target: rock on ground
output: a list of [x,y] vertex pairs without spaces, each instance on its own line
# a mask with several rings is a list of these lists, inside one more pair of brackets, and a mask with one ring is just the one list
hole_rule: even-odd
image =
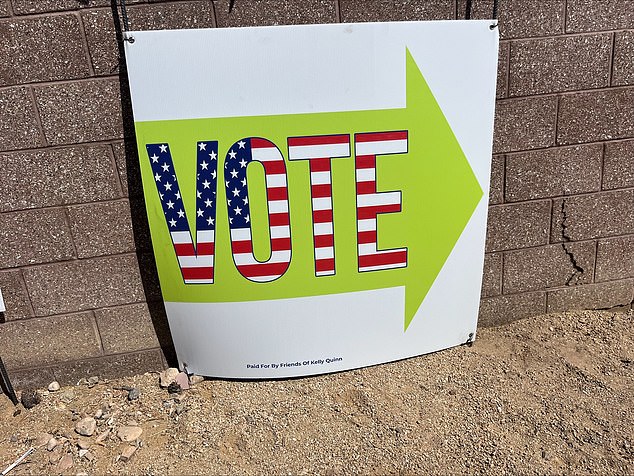
[[166,388],[175,381],[176,377],[180,372],[177,368],[169,368],[159,374],[159,382],[161,387]]
[[123,450],[119,458],[123,461],[128,461],[136,451],[138,447],[127,445]]
[[92,436],[95,431],[96,427],[96,420],[91,417],[85,417],[78,421],[75,426],[75,431],[79,434],[83,436]]
[[142,428],[135,426],[123,426],[118,429],[117,434],[121,441],[128,442],[133,441],[139,438],[143,432]]

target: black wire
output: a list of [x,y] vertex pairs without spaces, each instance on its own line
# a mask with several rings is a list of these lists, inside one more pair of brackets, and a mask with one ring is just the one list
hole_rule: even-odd
[[230,0],[229,3],[229,12],[230,14],[232,10],[234,5],[235,0]]
[[472,0],[467,0],[466,4],[465,17],[466,20],[470,20],[471,18]]
[[126,4],[126,0],[121,0],[121,6],[122,18],[124,27],[124,31],[129,31],[129,23],[127,13]]
[[8,395],[14,405],[18,405],[18,400],[10,380],[9,376],[3,363],[0,357],[0,378],[2,382],[2,388]]
[[494,0],[493,3],[493,10],[492,17],[495,21],[497,19],[498,15],[498,0]]

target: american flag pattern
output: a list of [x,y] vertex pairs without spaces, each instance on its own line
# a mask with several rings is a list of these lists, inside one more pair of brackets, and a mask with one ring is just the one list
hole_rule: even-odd
[[[282,276],[289,267],[291,258],[291,241],[286,166],[281,153],[276,145],[265,139],[252,137],[240,140],[232,146],[226,156],[224,170],[228,214],[233,258],[238,271],[246,278],[255,282],[270,282]],[[246,170],[252,161],[260,162],[263,166],[265,174],[271,250],[271,257],[265,262],[260,262],[255,257],[253,251],[249,201]]]
[[371,271],[407,267],[407,248],[384,250],[377,250],[377,215],[381,213],[401,212],[401,192],[377,192],[376,183],[376,155],[384,155],[406,153],[408,149],[408,131],[393,131],[391,132],[363,133],[355,134],[355,163],[356,185],[357,220],[358,262],[359,272]]
[[350,136],[346,134],[335,135],[296,137],[288,137],[289,160],[309,160],[311,191],[315,269],[315,276],[335,275],[334,231],[333,212],[331,158],[350,157]]
[[214,258],[215,236],[216,204],[217,164],[218,141],[202,141],[197,143],[196,216],[196,246],[192,240],[192,236],[175,171],[171,154],[168,144],[147,144],[146,147],[154,178],[167,225],[185,284],[212,284],[214,280]]

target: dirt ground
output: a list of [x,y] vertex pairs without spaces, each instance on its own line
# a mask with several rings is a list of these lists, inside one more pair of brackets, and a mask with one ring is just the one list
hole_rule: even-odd
[[[389,364],[337,374],[283,381],[245,382],[207,380],[176,396],[159,387],[157,373],[59,389],[55,393],[41,389],[42,402],[30,410],[22,409],[18,416],[7,398],[0,395],[0,471],[33,445],[38,449],[9,474],[128,474],[151,475],[182,474],[579,474],[634,474],[634,313],[577,312],[526,319],[504,327],[480,330],[475,344]],[[102,412],[92,437],[81,437],[74,431],[77,420]],[[132,443],[123,443],[116,435],[122,425],[140,426],[142,435]],[[127,391],[114,389],[123,386],[140,388],[140,399],[128,402]],[[59,444],[50,451],[41,444],[52,435]],[[137,448],[127,461],[119,455]]]

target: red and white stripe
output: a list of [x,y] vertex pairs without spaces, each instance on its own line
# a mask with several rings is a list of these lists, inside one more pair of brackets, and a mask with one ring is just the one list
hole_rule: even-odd
[[232,250],[234,261],[239,272],[249,280],[257,282],[269,282],[279,278],[286,272],[290,264],[291,256],[291,240],[286,166],[280,151],[273,143],[265,139],[251,138],[251,149],[252,160],[262,163],[265,173],[271,246],[271,256],[266,262],[257,261],[253,252],[251,229],[245,228],[231,229]]
[[331,158],[350,157],[350,135],[329,135],[325,136],[294,137],[288,138],[289,160],[309,160],[311,189],[315,267],[316,276],[335,275],[334,233],[332,187]]
[[196,248],[194,245],[189,231],[178,231],[170,233],[178,261],[185,284],[212,284],[214,281],[214,251],[215,233],[213,230],[197,231]]
[[407,248],[402,248],[387,250],[378,250],[377,243],[377,215],[381,213],[392,213],[401,211],[402,199],[400,191],[386,192],[377,192],[376,185],[376,155],[384,155],[406,153],[408,149],[408,131],[395,131],[393,132],[367,133],[355,134],[355,163],[357,214],[358,266],[359,272],[407,267]]
[[251,231],[249,228],[231,229],[232,250],[234,262],[238,270],[243,276],[252,281],[259,282],[269,282],[277,279],[285,273],[289,266],[291,257],[289,227],[277,226],[279,227],[271,227],[271,257],[265,262],[258,262],[254,256],[253,249]]

